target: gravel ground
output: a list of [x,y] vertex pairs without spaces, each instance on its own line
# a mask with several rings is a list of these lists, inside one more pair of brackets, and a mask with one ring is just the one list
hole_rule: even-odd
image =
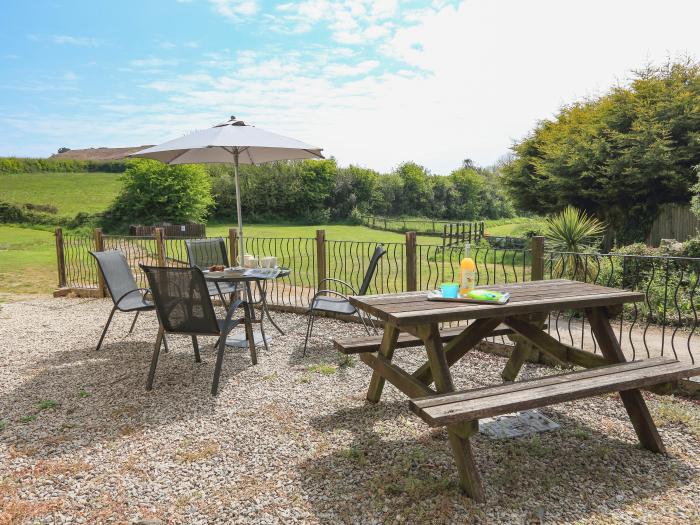
[[[496,442],[481,435],[472,440],[489,502],[477,505],[459,493],[456,472],[444,431],[433,431],[409,412],[405,398],[388,384],[381,404],[368,406],[363,399],[371,372],[356,359],[341,361],[329,342],[333,336],[363,333],[361,327],[319,319],[311,353],[301,357],[305,320],[293,314],[274,314],[288,335],[274,337],[269,351],[260,350],[258,366],[251,366],[247,351],[231,350],[226,356],[218,398],[208,395],[214,366],[213,339],[201,340],[203,363],[195,364],[188,338],[170,336],[171,352],[162,356],[153,392],[145,392],[144,385],[156,329],[155,314],[143,315],[131,337],[126,334],[132,317],[118,314],[100,353],[92,351],[111,306],[108,300],[29,298],[0,305],[0,336],[3,362],[0,381],[0,523],[487,523],[700,523],[700,406],[692,400],[646,396],[670,453],[667,457],[641,450],[616,394],[561,405],[542,411],[562,426],[557,432]],[[505,359],[474,351],[453,369],[458,387],[472,387],[498,382]],[[398,350],[396,359],[408,368],[419,365],[425,356],[419,350]],[[528,377],[550,374],[552,370],[527,364],[523,373]]]

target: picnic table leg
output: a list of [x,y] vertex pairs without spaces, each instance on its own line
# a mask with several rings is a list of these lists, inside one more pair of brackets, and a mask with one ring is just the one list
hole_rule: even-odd
[[[639,439],[641,445],[648,450],[659,453],[666,453],[665,448],[642,395],[639,389],[634,389],[619,392],[625,407]],[[602,308],[592,308],[587,311],[592,330],[604,356],[611,363],[618,363],[627,362],[610,324],[606,310]]]
[[[387,323],[385,325],[383,337],[378,353],[390,361],[391,361],[399,334],[399,331],[397,327]],[[367,394],[367,400],[374,403],[379,402],[384,386],[385,380],[377,370],[373,371]]]
[[[461,485],[467,495],[476,501],[483,502],[485,497],[479,473],[473,455],[468,435],[478,432],[478,420],[465,424],[447,426],[448,436],[460,477]],[[438,393],[446,393],[455,391],[446,355],[443,350],[438,325],[432,324],[418,327],[418,331],[425,343],[432,374]]]
[[[534,344],[520,334],[514,334],[507,337],[516,344],[506,365],[501,374],[503,381],[514,381],[518,375],[525,361],[537,357],[539,350]],[[539,328],[543,327],[546,316],[539,317],[533,321],[529,316],[525,316],[524,320]]]

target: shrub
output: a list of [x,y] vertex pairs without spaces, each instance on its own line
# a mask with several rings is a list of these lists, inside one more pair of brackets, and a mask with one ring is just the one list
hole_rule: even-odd
[[590,250],[599,241],[599,237],[605,229],[602,222],[571,206],[569,206],[560,213],[546,219],[545,235],[552,249],[557,252],[568,252],[557,259],[554,271],[559,276],[566,272],[569,276],[583,270],[587,276],[595,269],[588,267],[588,259],[577,254]]
[[57,217],[53,212],[39,211],[35,208],[45,208],[49,209],[54,207],[41,205],[37,207],[31,207],[27,205],[21,207],[14,204],[0,201],[0,223],[12,223],[38,225],[42,225],[61,226],[71,228],[76,228],[96,224],[100,216],[84,213],[78,213],[74,218],[64,217]]
[[115,161],[87,161],[64,159],[19,158],[15,157],[2,157],[0,160],[0,173],[43,172],[123,172],[126,168],[126,161],[121,160]]
[[206,170],[200,165],[183,165],[171,166],[155,161],[138,159],[129,162],[129,166],[123,176],[123,185],[119,194],[106,214],[103,223],[106,229],[124,227],[130,223],[151,224],[163,222],[181,223],[194,222],[204,222],[210,208],[214,204],[211,194],[211,180]]
[[23,205],[27,210],[38,211],[53,214],[58,214],[58,209],[56,206],[48,204],[39,204],[27,203]]

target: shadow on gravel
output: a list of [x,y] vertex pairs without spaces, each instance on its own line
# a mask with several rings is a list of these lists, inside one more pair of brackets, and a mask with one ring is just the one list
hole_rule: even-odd
[[218,399],[224,394],[228,382],[251,365],[248,352],[231,349],[226,354],[220,381],[218,397],[211,396],[210,391],[216,356],[213,337],[200,338],[201,363],[195,363],[190,337],[170,335],[170,353],[161,352],[152,392],[146,392],[145,385],[153,349],[153,342],[129,339],[105,344],[99,352],[93,347],[51,353],[50,357],[28,366],[22,371],[24,378],[19,386],[0,395],[0,420],[6,421],[7,428],[0,432],[0,443],[4,443],[17,453],[54,457],[82,447],[104,443],[152,428],[206,416],[214,411]]
[[[634,504],[649,505],[644,499],[657,497],[696,478],[699,473],[681,460],[645,451],[634,444],[597,431],[563,414],[566,408],[546,413],[563,426],[557,431],[515,439],[492,440],[480,434],[471,440],[487,495],[486,504],[477,504],[462,494],[458,486],[458,477],[445,430],[412,425],[406,403],[381,403],[337,411],[332,416],[313,419],[312,426],[322,432],[351,431],[353,436],[345,448],[306,462],[301,467],[303,489],[314,513],[321,522],[336,521],[347,523],[381,522],[430,523],[526,523],[530,524],[572,522],[597,514],[605,521],[605,516]],[[653,513],[653,505],[646,510]]]

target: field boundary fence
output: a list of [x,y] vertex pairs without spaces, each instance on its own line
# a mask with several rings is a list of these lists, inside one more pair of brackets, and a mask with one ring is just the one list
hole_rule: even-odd
[[[589,253],[585,254],[545,251],[544,238],[534,236],[526,247],[502,248],[484,243],[474,244],[471,255],[476,264],[476,280],[479,285],[518,283],[532,280],[566,278],[594,284],[643,292],[646,300],[625,306],[613,325],[622,348],[629,359],[665,356],[694,362],[700,358],[698,319],[700,287],[700,258]],[[280,266],[291,268],[291,274],[270,284],[267,291],[269,303],[276,308],[299,312],[306,309],[322,278],[331,277],[348,282],[357,290],[360,286],[373,252],[380,243],[387,250],[378,267],[368,293],[373,294],[435,289],[443,282],[458,280],[460,260],[463,256],[463,247],[419,244],[415,232],[407,232],[404,242],[385,243],[326,239],[325,231],[319,229],[315,237],[278,238],[266,237],[245,237],[245,251],[259,256],[277,256]],[[99,228],[91,235],[64,235],[60,228],[55,231],[59,290],[54,295],[74,294],[95,297],[105,297],[107,293],[89,250],[118,249],[125,254],[139,286],[146,284],[138,264],[178,266],[188,265],[184,239],[166,237],[162,229],[156,229],[154,236],[104,236]],[[576,346],[599,353],[584,312],[560,311],[549,314],[547,331],[564,345]],[[237,259],[237,232],[232,228],[225,240],[232,261]],[[506,336],[489,342],[506,348],[513,344]]]
[[470,232],[472,238],[483,237],[485,228],[483,221],[452,221],[444,220],[388,217],[369,215],[362,215],[361,220],[363,225],[373,229],[401,233],[413,231],[420,235],[427,236],[444,237],[452,237],[456,240],[458,233],[463,235],[467,232]]

